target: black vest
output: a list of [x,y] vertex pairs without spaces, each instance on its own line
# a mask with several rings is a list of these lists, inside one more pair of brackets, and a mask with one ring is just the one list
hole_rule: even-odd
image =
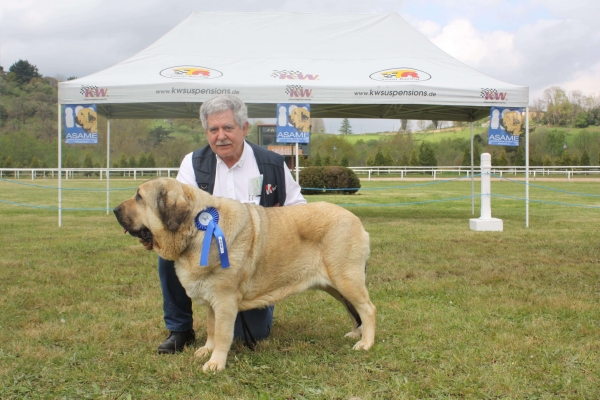
[[[263,181],[261,191],[260,205],[266,207],[281,206],[285,205],[286,195],[284,162],[284,157],[255,144],[246,141],[245,144],[251,146],[258,166],[259,171],[263,176]],[[208,145],[193,152],[192,159],[193,167],[197,184],[200,189],[212,194],[214,189],[216,170],[216,155]]]

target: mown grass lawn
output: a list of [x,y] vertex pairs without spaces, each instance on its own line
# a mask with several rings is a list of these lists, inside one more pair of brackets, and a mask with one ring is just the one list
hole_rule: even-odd
[[[0,180],[0,228],[2,255],[0,262],[0,398],[223,399],[266,399],[561,398],[600,398],[600,198],[600,182],[536,183],[556,190],[531,187],[530,228],[525,227],[523,184],[494,181],[491,192],[504,196],[492,198],[493,216],[504,220],[504,232],[470,232],[471,209],[470,181],[446,183],[365,182],[357,195],[308,196],[308,201],[329,201],[344,205],[360,217],[371,236],[372,255],[368,263],[368,288],[378,310],[376,344],[369,352],[352,352],[353,341],[342,337],[350,327],[343,308],[326,294],[310,291],[277,304],[273,334],[253,353],[237,342],[231,350],[226,371],[218,374],[204,374],[192,348],[176,356],[157,356],[156,347],[165,338],[155,253],[145,251],[133,237],[125,236],[113,216],[101,211],[63,211],[63,227],[58,228],[56,210],[18,206],[6,202],[56,207],[56,191]],[[64,208],[103,208],[106,203],[103,180],[72,180],[64,183],[69,189],[96,189],[100,191],[70,190],[63,194]],[[131,195],[140,181],[114,179],[111,197],[112,207]],[[195,325],[200,341],[205,339],[204,309],[197,308]],[[37,181],[33,183],[50,186],[57,181]]]

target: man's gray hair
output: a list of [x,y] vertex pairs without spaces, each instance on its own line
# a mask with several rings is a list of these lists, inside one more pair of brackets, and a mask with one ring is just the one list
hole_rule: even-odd
[[239,98],[233,95],[219,95],[203,103],[200,108],[200,119],[203,127],[207,130],[207,119],[208,115],[211,115],[229,110],[233,112],[236,124],[241,128],[245,125],[248,119],[247,108],[243,101]]

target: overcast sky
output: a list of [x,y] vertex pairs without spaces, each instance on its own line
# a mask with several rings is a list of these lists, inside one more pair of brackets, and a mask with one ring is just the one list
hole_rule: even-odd
[[[596,0],[308,0],[301,1],[277,0],[143,0],[0,0],[0,64],[6,70],[20,58],[36,65],[41,75],[62,78],[73,76],[82,77],[112,66],[132,56],[158,39],[194,11],[283,11],[329,13],[397,13],[443,50],[468,65],[492,77],[511,83],[529,87],[531,101],[541,96],[543,90],[551,86],[559,86],[568,91],[577,89],[588,95],[600,93],[600,1]],[[397,129],[397,122],[386,121],[380,126],[370,121],[370,125],[382,130]],[[353,132],[366,131],[365,122],[353,121]]]

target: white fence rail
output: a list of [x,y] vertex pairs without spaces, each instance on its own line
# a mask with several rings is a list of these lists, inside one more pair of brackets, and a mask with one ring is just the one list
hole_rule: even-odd
[[[446,179],[456,176],[462,176],[469,177],[471,172],[471,166],[431,167],[421,167],[387,166],[385,167],[349,167],[358,175],[368,175],[369,181],[373,177],[400,176],[400,180],[411,176],[410,175],[422,177],[429,174],[433,180],[440,179]],[[593,176],[600,177],[600,166],[529,166],[529,172],[530,178],[536,179],[536,177],[565,177],[569,180],[576,175],[583,176]],[[491,168],[491,174],[502,177],[507,176],[524,176],[526,172],[525,166],[508,166],[504,167],[498,166]],[[473,169],[475,174],[480,174],[480,167],[476,165]]]
[[[135,179],[147,177],[176,177],[179,168],[110,168],[110,178],[121,177],[126,177]],[[58,178],[58,168],[39,168],[35,169],[29,168],[0,168],[0,178],[33,179],[51,179]],[[93,178],[106,179],[107,175],[107,168],[62,168],[62,175],[63,179],[87,178]]]
[[[471,171],[471,166],[408,167],[404,166],[387,166],[383,167],[349,167],[360,177],[367,176],[368,180],[372,178],[380,178],[391,177],[403,179],[412,177],[436,179],[446,179],[464,176],[469,178]],[[600,166],[529,166],[530,178],[543,177],[566,177],[569,181],[573,177],[578,176],[582,177],[587,176],[600,177]],[[179,168],[110,168],[110,178],[117,178],[121,177],[137,179],[143,179],[153,177],[176,177]],[[0,168],[0,178],[25,179],[58,179],[58,168]],[[106,179],[108,170],[104,168],[62,168],[63,179],[87,178]],[[526,167],[502,167],[496,166],[491,169],[492,175],[505,176],[524,176]],[[480,167],[474,167],[474,174],[480,174]]]

